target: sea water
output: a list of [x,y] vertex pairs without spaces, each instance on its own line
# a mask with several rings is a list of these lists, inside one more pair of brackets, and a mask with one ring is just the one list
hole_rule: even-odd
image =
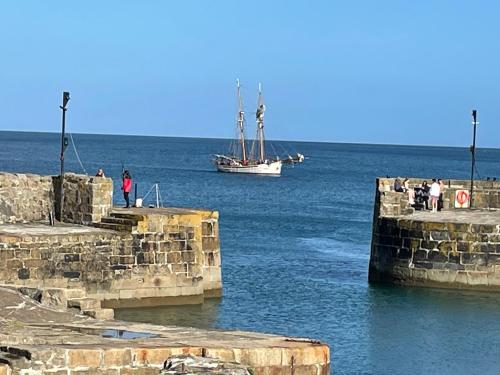
[[[226,140],[123,136],[75,135],[74,141],[84,167],[90,175],[101,167],[115,182],[115,203],[123,204],[119,189],[121,168],[129,169],[142,197],[155,183],[159,183],[163,204],[171,206],[211,208],[220,211],[220,233],[223,269],[224,295],[222,299],[207,300],[203,305],[120,310],[116,318],[157,323],[212,328],[250,330],[319,339],[331,345],[333,374],[500,374],[500,294],[376,285],[369,285],[367,279],[375,182],[377,176],[420,176],[428,178],[470,178],[470,152],[465,148],[286,142],[271,142],[277,153],[303,153],[308,159],[301,165],[283,168],[281,177],[224,174],[216,172],[211,162],[211,154],[225,152],[230,142]],[[59,174],[59,141],[57,134],[0,132],[0,171]],[[478,149],[477,177],[500,177],[500,150]],[[66,170],[82,173],[71,143],[66,154]],[[154,203],[151,194],[145,204]]]

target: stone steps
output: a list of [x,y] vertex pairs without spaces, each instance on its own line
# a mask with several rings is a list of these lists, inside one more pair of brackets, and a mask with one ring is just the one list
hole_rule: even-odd
[[125,218],[110,216],[112,217],[105,217],[101,219],[101,223],[105,223],[120,224],[132,226],[137,226],[139,220],[138,220],[134,218]]
[[133,231],[134,227],[129,225],[119,223],[105,222],[100,222],[98,223],[94,223],[93,225],[98,228],[112,230],[120,232],[127,232],[131,233]]
[[111,212],[110,216],[116,218],[131,219],[129,220],[141,221],[145,220],[145,216],[140,214],[129,213],[121,212]]
[[99,223],[94,223],[94,226],[98,228],[112,230],[122,232],[128,232],[130,233],[137,229],[137,226],[140,221],[144,220],[144,216],[136,214],[130,213],[113,212],[107,217],[103,217]]

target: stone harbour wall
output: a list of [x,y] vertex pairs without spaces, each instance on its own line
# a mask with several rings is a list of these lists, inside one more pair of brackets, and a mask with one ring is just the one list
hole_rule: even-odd
[[49,213],[53,210],[54,198],[53,184],[51,176],[43,176],[31,174],[16,174],[0,172],[0,223],[26,222],[41,221],[48,221]]
[[203,266],[202,271],[204,288],[206,295],[213,296],[220,296],[222,289],[221,262],[221,256],[219,236],[218,216],[218,212],[205,212],[202,213],[202,220],[201,225]]
[[[50,212],[56,212],[59,193],[59,176],[43,176],[32,174],[16,174],[0,172],[0,223],[31,222],[48,222]],[[112,207],[113,181],[109,178],[102,178],[66,173],[64,187],[64,202],[63,221],[78,224],[87,224],[100,221],[102,217],[108,215]]]
[[[205,297],[220,296],[222,289],[220,250],[218,235],[218,213],[214,211],[187,211],[178,213],[142,215],[121,214],[121,220],[136,220],[136,225],[130,232],[75,226],[13,225],[0,226],[0,283],[41,289],[54,288],[64,288],[83,289],[88,297],[103,301],[105,307],[137,306],[178,303],[201,303]],[[162,208],[155,211],[162,212]]]
[[[195,228],[187,226],[181,226],[165,232],[129,234],[96,229],[88,233],[65,233],[46,235],[28,232],[18,235],[0,233],[0,283],[42,289],[53,288],[64,288],[83,289],[87,296],[103,301],[106,307],[127,306],[164,303],[166,297],[199,296],[194,302],[202,302],[206,291],[211,295],[215,292],[221,293],[222,285],[220,267],[220,257],[217,266],[214,260],[211,266],[205,266],[205,256],[201,238],[192,237]],[[180,299],[176,299],[178,303],[184,301]]]
[[487,289],[500,290],[500,225],[424,221],[401,218],[395,218],[386,217],[378,220],[375,225],[373,234],[369,276],[371,282],[387,282],[410,285],[417,285],[459,288]]
[[131,237],[125,238],[117,233],[105,231],[85,233],[66,233],[62,231],[58,234],[47,234],[33,233],[29,227],[20,234],[0,232],[0,283],[11,284],[42,288],[52,287],[63,288],[73,287],[77,288],[85,287],[90,288],[95,284],[105,289],[109,279],[114,277],[114,266],[115,258],[120,256],[131,243]]
[[[63,222],[79,224],[88,224],[98,222],[104,217],[109,214],[113,206],[113,182],[111,178],[105,178],[66,173],[64,180]],[[56,211],[59,193],[59,176],[53,177],[56,201]]]
[[[386,282],[398,284],[500,291],[500,211],[498,211],[500,183],[489,181],[479,181],[475,183],[474,210],[454,208],[455,190],[468,188],[469,181],[451,180],[444,180],[447,188],[444,197],[444,210],[437,213],[416,211],[409,204],[407,194],[393,191],[394,179],[381,178],[377,180],[375,198],[369,276],[370,282]],[[421,183],[423,179],[410,179],[410,185]]]
[[59,178],[30,175],[0,174],[0,217],[4,223],[0,228],[0,283],[35,288],[69,288],[84,290],[87,296],[100,300],[108,307],[166,304],[175,303],[201,303],[205,297],[220,296],[222,289],[221,264],[217,211],[170,208],[134,208],[127,210],[112,208],[112,179],[66,173],[64,181],[64,199],[63,222],[52,227],[47,225],[49,212],[57,209]]
[[[169,297],[187,297],[183,300],[178,298],[167,303],[178,303],[188,300],[192,303],[200,302],[206,297],[220,296],[222,292],[222,285],[220,247],[218,235],[218,211],[184,210],[173,214],[158,208],[147,214],[148,209],[141,209],[138,214],[125,214],[120,216],[137,219],[137,224],[132,233],[132,247],[116,259],[114,267],[124,276],[112,282],[109,293],[104,295],[106,307],[129,306],[155,304],[163,298],[166,302]],[[188,298],[197,295],[198,299]],[[136,267],[148,272],[138,271]]]
[[[410,215],[414,212],[414,208],[410,206],[407,194],[400,193],[394,191],[394,186],[395,178],[378,178],[376,181],[376,193],[375,202],[377,214],[384,216]],[[479,209],[500,209],[500,182],[494,181],[474,181],[473,203],[473,207]],[[443,179],[446,188],[443,199],[444,209],[449,209],[453,208],[455,199],[455,194],[457,190],[470,190],[470,181],[450,179]],[[431,184],[433,178],[409,178],[410,187],[415,187],[422,183],[424,180]],[[401,182],[405,179],[400,177]]]

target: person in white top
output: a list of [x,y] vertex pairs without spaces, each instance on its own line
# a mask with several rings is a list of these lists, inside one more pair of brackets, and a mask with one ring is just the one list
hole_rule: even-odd
[[432,212],[437,212],[437,206],[440,194],[440,187],[439,183],[437,183],[436,179],[432,179],[432,183],[430,188],[430,192],[432,207]]
[[404,191],[406,191],[408,195],[409,203],[410,205],[414,205],[415,203],[415,192],[414,188],[410,187],[408,178],[405,178],[403,182],[403,187]]

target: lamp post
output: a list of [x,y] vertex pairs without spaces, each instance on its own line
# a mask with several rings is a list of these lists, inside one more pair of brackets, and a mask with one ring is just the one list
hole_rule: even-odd
[[473,208],[473,186],[474,180],[475,158],[475,154],[476,134],[476,130],[478,122],[477,121],[477,110],[473,109],[472,112],[473,135],[473,143],[470,147],[471,155],[471,169],[470,190],[470,208]]
[[66,109],[67,104],[70,99],[70,93],[65,91],[63,94],[63,100],[61,108],[62,112],[62,123],[61,142],[60,165],[60,175],[59,198],[59,207],[58,218],[61,223],[63,220],[63,212],[64,192],[63,188],[64,180],[64,154],[65,150],[68,145],[68,140],[65,135],[65,120],[67,108]]

